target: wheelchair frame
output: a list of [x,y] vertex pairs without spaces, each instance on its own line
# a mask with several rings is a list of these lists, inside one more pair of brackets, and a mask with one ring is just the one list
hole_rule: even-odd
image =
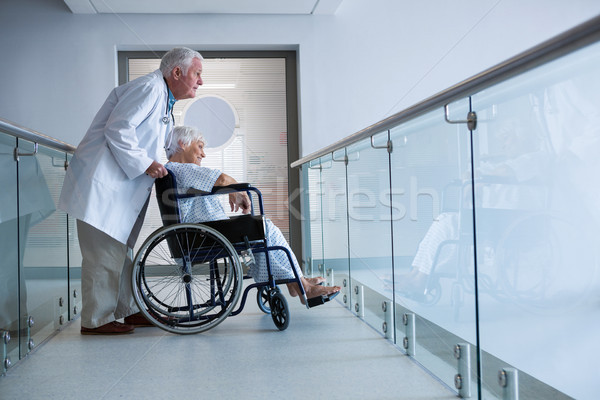
[[[135,300],[143,315],[159,328],[175,333],[186,334],[202,332],[217,326],[229,315],[237,315],[243,310],[250,290],[257,287],[257,304],[263,312],[270,313],[274,323],[279,330],[285,330],[289,325],[290,318],[289,307],[278,285],[296,282],[307,308],[321,304],[329,300],[321,298],[308,300],[297,270],[292,267],[294,279],[277,280],[272,276],[269,251],[283,251],[293,267],[291,254],[287,248],[280,246],[268,246],[262,195],[258,189],[245,183],[213,188],[209,193],[190,188],[187,194],[178,194],[176,177],[169,171],[168,175],[155,181],[157,199],[164,227],[158,229],[147,238],[134,259],[131,281]],[[236,216],[226,220],[210,221],[199,224],[181,222],[178,200],[199,196],[227,194],[242,191],[249,195],[252,207],[249,215]],[[253,253],[265,253],[268,276],[268,281],[249,284],[242,293],[243,279],[251,278],[242,274],[240,256],[253,258]],[[257,195],[260,214],[255,216],[252,192]],[[246,230],[240,234],[240,222]]]

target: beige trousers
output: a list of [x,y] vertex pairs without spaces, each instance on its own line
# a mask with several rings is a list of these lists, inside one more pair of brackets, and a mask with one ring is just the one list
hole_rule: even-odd
[[105,233],[82,221],[77,220],[78,238],[82,256],[82,272],[81,283],[82,299],[81,326],[88,328],[95,328],[135,313],[139,311],[134,299],[132,291],[131,276],[133,265],[133,248],[142,225],[148,201],[146,202],[129,237],[127,244],[123,244]]

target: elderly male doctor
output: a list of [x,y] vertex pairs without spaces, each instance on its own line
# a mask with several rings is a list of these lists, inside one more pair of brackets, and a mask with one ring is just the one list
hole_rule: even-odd
[[[115,334],[132,333],[135,327],[150,324],[139,312],[132,295],[129,278],[132,266],[131,253],[143,221],[154,179],[165,176],[168,172],[159,161],[173,126],[172,107],[176,100],[195,97],[196,90],[202,83],[202,57],[198,52],[185,48],[176,48],[163,55],[159,70],[115,88],[109,95],[74,154],[67,171],[58,207],[77,219],[78,236],[82,255],[82,291],[81,334]],[[125,317],[125,323],[115,321]]]

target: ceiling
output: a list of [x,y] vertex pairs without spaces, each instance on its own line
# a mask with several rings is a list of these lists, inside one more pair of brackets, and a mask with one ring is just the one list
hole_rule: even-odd
[[169,14],[284,14],[301,15],[334,14],[343,0],[206,0],[76,0],[63,0],[73,14],[81,14],[146,13]]

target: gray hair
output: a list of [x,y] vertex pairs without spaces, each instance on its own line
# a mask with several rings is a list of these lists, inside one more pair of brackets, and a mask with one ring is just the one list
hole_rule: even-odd
[[174,68],[179,67],[181,68],[184,75],[186,74],[194,58],[203,59],[202,55],[198,52],[185,47],[178,47],[172,49],[163,56],[159,67],[164,77],[168,76]]
[[188,146],[192,143],[198,141],[205,143],[205,139],[198,129],[193,127],[187,126],[175,126],[171,134],[172,135],[169,146],[166,150],[168,160],[179,151],[183,150],[183,146]]

